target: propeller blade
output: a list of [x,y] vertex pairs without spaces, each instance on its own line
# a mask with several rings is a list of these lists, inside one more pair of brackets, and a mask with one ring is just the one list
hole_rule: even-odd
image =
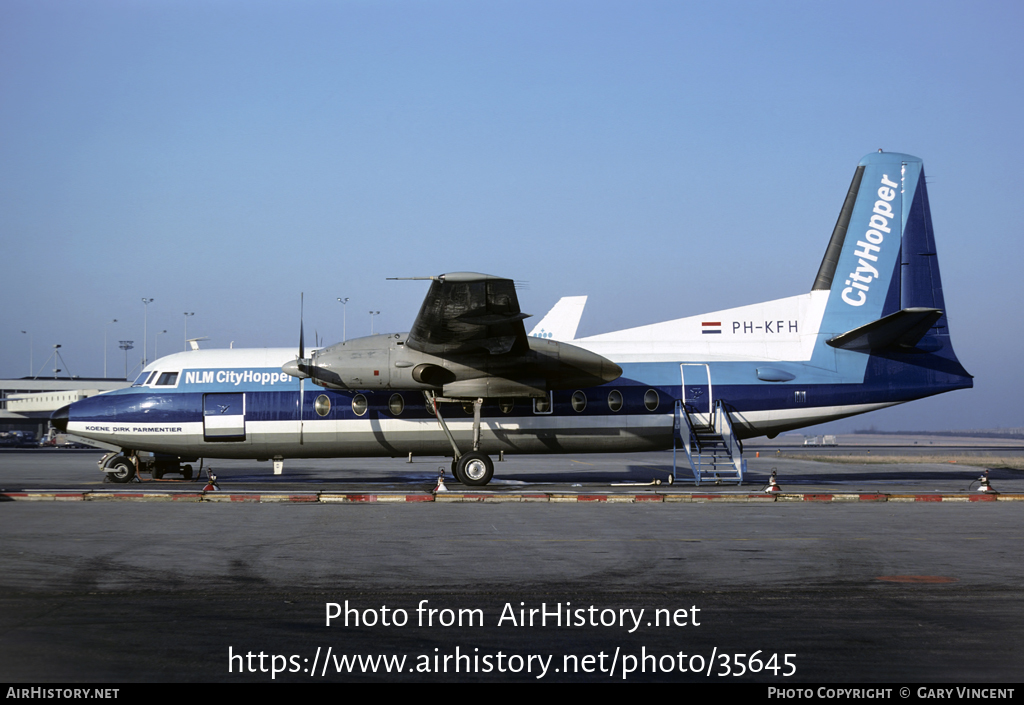
[[304,359],[304,332],[303,319],[304,297],[304,291],[300,296],[300,328],[299,351],[299,356],[300,360]]

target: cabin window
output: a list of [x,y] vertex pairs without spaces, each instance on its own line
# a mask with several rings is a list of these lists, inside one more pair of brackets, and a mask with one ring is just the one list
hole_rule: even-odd
[[552,406],[551,399],[552,391],[547,396],[539,398],[534,398],[533,403],[533,409],[535,414],[548,414],[552,413]]
[[650,389],[645,393],[644,400],[645,407],[650,411],[655,411],[659,405],[659,396],[656,390]]
[[176,385],[178,374],[178,372],[163,372],[160,376],[156,383],[157,386],[172,386]]
[[587,403],[586,395],[581,391],[577,391],[573,393],[571,401],[572,407],[576,412],[581,412],[585,410]]
[[514,400],[511,398],[501,398],[498,403],[500,408],[501,412],[507,414],[511,412],[514,407]]
[[316,399],[314,405],[314,409],[319,416],[324,417],[330,413],[331,403],[329,397],[321,393]]
[[398,416],[403,413],[405,404],[404,399],[401,394],[396,393],[391,396],[389,402],[389,409],[393,416]]
[[351,405],[353,413],[358,416],[362,416],[366,413],[368,405],[366,397],[362,394],[358,394],[353,397]]
[[794,402],[798,404],[806,404],[806,391],[794,391]]
[[612,390],[608,396],[608,406],[611,411],[617,412],[622,408],[623,402],[622,394],[617,390]]

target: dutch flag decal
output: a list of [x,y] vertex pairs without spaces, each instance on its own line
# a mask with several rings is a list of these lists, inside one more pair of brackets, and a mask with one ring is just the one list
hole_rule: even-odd
[[722,334],[721,322],[702,322],[702,334]]

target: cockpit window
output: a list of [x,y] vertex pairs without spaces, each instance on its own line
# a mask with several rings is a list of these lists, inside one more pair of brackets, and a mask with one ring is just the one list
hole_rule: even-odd
[[157,386],[174,386],[177,380],[178,372],[163,372],[160,376],[156,383]]
[[150,376],[151,372],[146,371],[140,374],[138,378],[136,379],[132,385],[133,387],[142,386],[146,383],[147,378]]

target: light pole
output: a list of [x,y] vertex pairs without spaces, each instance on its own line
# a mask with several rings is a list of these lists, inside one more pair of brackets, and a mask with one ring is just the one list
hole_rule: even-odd
[[144,344],[142,358],[142,368],[144,369],[147,363],[148,330],[148,305],[156,299],[143,297],[142,301],[144,304]]
[[32,335],[29,331],[22,330],[21,333],[29,335],[30,345],[30,370],[29,377],[33,377],[33,369],[34,365],[33,356],[33,350]]
[[184,312],[184,333],[183,350],[187,351],[188,347],[187,340],[187,324],[188,318],[195,315],[194,312]]
[[125,379],[127,382],[128,368],[128,357],[127,359],[128,350],[133,349],[133,345],[134,341],[121,340],[123,341],[119,341],[119,348],[125,351]]
[[341,297],[336,300],[343,305],[343,342],[347,341],[346,340],[346,334],[347,312],[347,303],[350,299],[347,297],[343,299]]
[[104,378],[107,378],[107,332],[110,324],[117,323],[117,319],[113,319],[111,322],[104,325]]
[[381,311],[369,311],[370,318],[371,322],[371,337],[374,333],[374,316],[379,315]]
[[50,356],[54,358],[54,379],[57,379],[57,376],[61,369],[57,367],[58,361],[62,361],[62,358],[59,357],[59,350],[62,346],[59,344],[54,344],[54,355]]
[[[53,347],[54,350],[40,368],[40,373],[52,357],[54,361],[54,378],[56,379],[60,371],[67,371],[69,379],[72,376],[68,368],[59,351],[62,345],[58,344],[54,344]],[[64,369],[63,370],[57,367],[58,364],[64,364]],[[35,375],[31,378],[36,379],[38,375]]]
[[160,334],[166,334],[168,330],[163,330],[156,333],[155,338],[154,358],[157,359],[159,358],[158,353],[158,342]]

